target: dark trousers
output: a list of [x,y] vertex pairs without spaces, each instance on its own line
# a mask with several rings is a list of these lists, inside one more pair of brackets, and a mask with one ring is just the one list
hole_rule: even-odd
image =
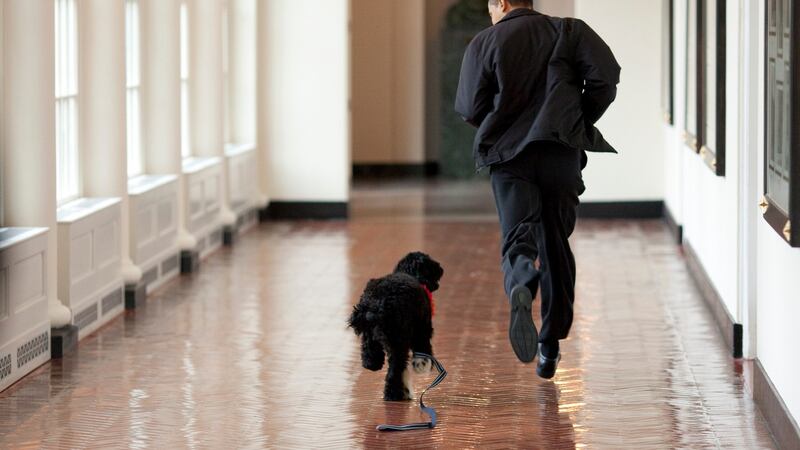
[[491,167],[491,180],[502,231],[502,265],[506,295],[516,285],[525,284],[534,296],[541,285],[541,304],[542,328],[539,335],[539,342],[550,342],[567,338],[572,323],[576,269],[575,259],[568,240],[575,228],[578,197],[585,190],[581,174],[586,161],[585,152],[549,143],[538,143],[528,148],[513,159]]

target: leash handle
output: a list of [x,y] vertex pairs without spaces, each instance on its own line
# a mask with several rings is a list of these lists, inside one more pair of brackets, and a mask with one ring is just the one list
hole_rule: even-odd
[[430,355],[421,353],[414,353],[414,357],[420,357],[425,358],[431,361],[438,372],[437,376],[434,380],[421,394],[419,400],[419,404],[420,410],[432,419],[428,422],[424,422],[401,425],[389,425],[385,424],[377,426],[377,431],[404,431],[424,429],[434,429],[437,423],[437,415],[434,409],[425,405],[423,399],[424,395],[431,389],[439,385],[447,377],[447,372],[440,362]]

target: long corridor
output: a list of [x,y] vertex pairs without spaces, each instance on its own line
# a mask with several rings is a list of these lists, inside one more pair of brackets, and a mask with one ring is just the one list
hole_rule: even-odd
[[[571,338],[562,345],[563,361],[553,382],[538,379],[533,366],[518,363],[507,340],[508,316],[499,274],[498,229],[494,216],[453,211],[434,215],[425,205],[439,202],[427,193],[399,189],[376,196],[355,192],[352,221],[267,223],[244,235],[232,249],[223,249],[205,260],[198,275],[181,278],[158,291],[143,308],[129,313],[80,343],[77,352],[61,361],[51,361],[0,395],[0,448],[255,448],[657,448],[773,448],[773,441],[748,392],[748,364],[732,360],[666,228],[658,221],[581,221],[572,241],[579,265],[576,319]],[[368,279],[388,273],[400,257],[410,250],[423,250],[441,261],[446,271],[436,298],[434,351],[450,374],[425,400],[439,412],[439,426],[433,430],[383,434],[375,430],[376,424],[422,421],[416,403],[386,403],[381,400],[384,374],[361,370],[358,341],[344,322]],[[432,379],[424,376],[416,380],[417,393]]]

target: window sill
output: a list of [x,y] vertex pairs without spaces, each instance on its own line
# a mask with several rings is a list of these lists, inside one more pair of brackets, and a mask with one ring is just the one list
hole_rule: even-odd
[[178,177],[175,175],[150,175],[144,174],[129,179],[128,184],[128,191],[129,195],[140,195],[154,190],[160,187],[175,181]]
[[60,224],[74,223],[90,216],[112,206],[120,203],[120,198],[81,198],[63,205],[57,209],[57,222]]
[[239,155],[255,151],[256,147],[255,143],[229,143],[225,145],[225,154],[228,158],[239,156]]
[[47,232],[48,228],[0,228],[0,251],[5,250],[11,247],[22,243]]
[[182,170],[184,174],[194,174],[219,164],[221,161],[221,157],[188,157],[183,159],[182,166]]

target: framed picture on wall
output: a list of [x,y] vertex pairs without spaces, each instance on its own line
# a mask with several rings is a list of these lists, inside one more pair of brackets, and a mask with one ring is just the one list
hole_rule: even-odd
[[800,151],[800,127],[794,126],[800,119],[800,104],[798,94],[800,86],[800,3],[796,0],[767,0],[765,50],[766,54],[765,81],[765,133],[764,196],[760,205],[765,219],[788,243],[795,247],[800,247]]
[[674,21],[674,0],[662,0],[662,75],[661,79],[662,89],[661,103],[665,122],[670,125],[674,125]]
[[699,102],[701,122],[699,126],[700,132],[700,146],[699,153],[708,166],[719,176],[725,176],[726,74],[726,6],[727,0],[700,0],[700,4],[698,24],[700,28],[699,34],[701,41],[698,66],[701,86]]
[[699,134],[700,114],[698,101],[700,89],[698,60],[700,35],[700,28],[698,24],[698,15],[700,8],[700,0],[685,0],[687,8],[685,27],[686,34],[685,63],[685,89],[684,93],[685,117],[684,141],[694,152],[699,152],[700,147]]
[[686,0],[687,11],[686,20],[686,87],[685,96],[686,116],[685,140],[687,145],[701,156],[707,165],[719,176],[725,176],[725,119],[726,97],[726,0]]

